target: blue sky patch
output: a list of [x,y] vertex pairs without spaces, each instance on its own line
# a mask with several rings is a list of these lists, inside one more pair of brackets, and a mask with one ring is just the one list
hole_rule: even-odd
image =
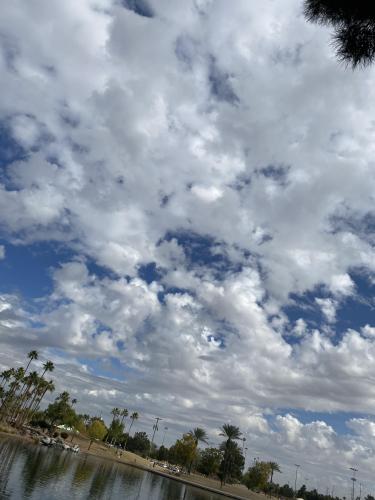
[[26,150],[15,140],[13,136],[9,125],[7,121],[0,121],[0,176],[1,174],[0,180],[4,180],[2,178],[1,169],[14,162],[24,159],[27,155]]
[[[344,333],[349,329],[354,329],[358,331],[367,324],[373,325],[375,316],[374,311],[375,307],[374,298],[375,286],[366,274],[363,274],[359,270],[351,272],[351,278],[355,284],[356,291],[354,295],[338,299],[338,304],[336,312],[336,320],[333,326],[335,333],[335,342],[340,341]],[[325,322],[325,318],[320,307],[315,300],[317,298],[328,298],[335,299],[325,286],[319,286],[301,295],[291,294],[292,303],[283,307],[282,310],[287,316],[292,327],[299,318],[302,318],[311,329],[315,328],[320,328]]]
[[163,275],[163,271],[159,268],[157,268],[157,266],[155,262],[151,262],[151,263],[146,264],[139,267],[138,272],[138,276],[149,284],[155,281],[157,282],[160,281]]
[[122,4],[123,2],[124,7],[130,10],[143,17],[151,18],[155,16],[154,15],[153,11],[149,5],[146,0],[123,0]]
[[20,294],[27,299],[31,299],[40,298],[52,292],[53,284],[51,270],[63,262],[69,261],[73,258],[74,254],[67,248],[51,242],[34,243],[29,245],[12,245],[0,239],[0,244],[5,245],[6,251],[6,255],[5,259],[0,260],[0,291],[6,293],[15,293]]
[[225,278],[229,273],[240,272],[242,268],[242,264],[232,262],[225,252],[225,246],[210,236],[184,231],[178,232],[168,232],[163,240],[170,241],[173,239],[177,240],[178,245],[183,248],[188,264],[188,269],[194,269],[198,272],[200,267],[205,270],[209,270],[214,275],[215,279],[221,280]]

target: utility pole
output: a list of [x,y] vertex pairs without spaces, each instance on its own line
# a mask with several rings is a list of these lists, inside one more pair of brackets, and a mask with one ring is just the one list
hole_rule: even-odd
[[152,445],[154,444],[154,440],[155,434],[158,429],[158,422],[163,418],[155,417],[156,422],[153,426],[153,432],[152,439],[150,445],[149,456],[151,453]]
[[360,483],[360,487],[359,500],[361,500],[362,492],[362,483]]
[[358,469],[351,467],[350,470],[353,471],[353,477],[351,477],[351,481],[353,482],[352,489],[352,494],[351,499],[354,500],[355,500],[355,484],[356,480],[357,480],[355,476],[356,476],[356,472],[358,472]]
[[296,468],[295,479],[294,492],[295,490],[295,499],[297,496],[297,484],[298,470],[300,466],[299,464],[294,464]]

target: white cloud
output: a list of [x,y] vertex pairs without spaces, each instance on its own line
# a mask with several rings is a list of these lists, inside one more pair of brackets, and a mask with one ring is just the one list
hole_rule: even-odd
[[5,253],[5,247],[4,245],[0,245],[0,260],[4,259],[6,254]]
[[193,186],[192,191],[198,198],[207,203],[215,202],[216,201],[222,197],[222,191],[214,186],[207,187],[201,186]]
[[367,324],[361,330],[362,335],[369,338],[374,338],[375,336],[375,327],[373,327]]
[[332,276],[330,287],[331,291],[336,295],[340,296],[341,295],[345,296],[350,295],[354,292],[355,286],[352,280],[348,274],[338,275]]
[[324,299],[320,298],[316,298],[315,301],[321,308],[322,312],[326,318],[326,320],[330,323],[334,323],[336,319],[336,314],[337,302],[334,300],[328,298]]
[[[375,269],[375,256],[364,223],[373,209],[374,177],[374,67],[351,73],[334,61],[325,29],[305,23],[299,1],[265,2],[261,12],[255,2],[198,1],[150,2],[156,17],[147,20],[109,0],[90,0],[41,3],[15,0],[2,8],[0,67],[2,73],[0,119],[28,154],[8,166],[0,188],[0,224],[13,243],[57,240],[81,256],[52,270],[54,291],[39,304],[40,312],[31,314],[21,298],[7,295],[0,304],[2,341],[8,348],[1,361],[21,360],[27,347],[62,349],[67,359],[58,359],[61,384],[82,389],[82,405],[107,411],[124,396],[149,419],[150,412],[166,413],[178,432],[200,422],[215,429],[228,414],[250,430],[253,440],[276,433],[278,442],[324,453],[338,444],[332,428],[323,422],[304,424],[292,415],[280,417],[275,431],[262,413],[284,407],[321,411],[360,411],[373,413],[375,395],[371,380],[375,355],[372,326],[354,327],[335,340],[300,318],[291,326],[283,309],[291,296],[323,285],[333,298],[316,298],[333,334],[337,311],[345,298],[358,293],[350,274],[355,267],[365,269],[370,276]],[[160,283],[147,284],[136,275],[141,265],[151,262],[162,268]],[[82,369],[76,359],[84,357],[103,366],[115,379],[99,378],[86,360]],[[179,235],[203,235],[214,244],[210,249],[197,239],[187,249]],[[89,260],[109,270],[100,277],[89,271]],[[119,383],[111,359],[130,374]],[[281,335],[288,325],[295,339],[290,344]],[[195,248],[202,260],[189,258]]]

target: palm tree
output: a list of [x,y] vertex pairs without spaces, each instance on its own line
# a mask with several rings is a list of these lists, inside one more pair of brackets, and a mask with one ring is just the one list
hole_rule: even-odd
[[133,412],[130,417],[131,421],[128,433],[130,433],[130,431],[134,422],[134,421],[139,419],[139,415],[138,412]]
[[113,417],[112,419],[112,423],[120,414],[120,409],[116,407],[112,409],[111,413]]
[[[122,411],[118,408],[116,407],[111,410],[112,417],[112,421],[110,426],[109,429],[111,428],[115,420],[116,419],[120,416],[121,412]],[[105,442],[108,442],[109,432],[108,430]]]
[[13,375],[15,371],[12,367],[11,369],[5,370],[2,373],[1,371],[0,377],[1,377],[3,381],[1,385],[2,388],[6,387],[5,386],[9,381]]
[[29,418],[31,420],[34,415],[38,410],[40,406],[41,402],[45,395],[47,391],[52,393],[55,389],[55,387],[52,380],[48,381],[50,382],[44,381],[39,387],[39,391],[38,397],[34,406],[32,410],[32,412]]
[[139,416],[138,412],[133,412],[130,417],[131,422],[129,428],[126,439],[124,445],[124,449],[126,449],[127,442],[130,435],[130,432],[132,427],[135,420],[138,420]]
[[[188,434],[193,437],[195,444],[196,450],[198,447],[199,442],[202,442],[207,444],[207,436],[208,438],[206,431],[202,428],[197,427],[192,430],[190,430]],[[193,460],[191,460],[189,466],[189,473],[191,472],[192,464],[193,464]]]
[[203,429],[198,427],[188,432],[190,433],[187,433],[193,437],[197,447],[198,447],[199,442],[202,442],[207,444],[208,440],[207,438],[208,438],[206,431]]
[[230,424],[224,424],[221,429],[220,436],[223,436],[227,438],[227,442],[229,441],[238,440],[240,439],[242,434],[237,426],[234,426]]
[[230,424],[224,424],[221,429],[220,436],[226,437],[226,440],[224,450],[224,455],[223,462],[224,460],[223,475],[221,481],[225,484],[228,472],[229,464],[231,458],[230,455],[231,446],[234,440],[240,440],[242,434],[239,428]]
[[37,397],[38,388],[44,379],[42,379],[36,371],[32,371],[25,379],[25,389],[20,396],[18,407],[15,413],[16,423],[18,426],[24,423],[27,417],[28,413]]
[[19,389],[25,373],[23,367],[21,367],[14,371],[13,372],[13,381],[9,385],[9,389],[3,402],[1,409],[4,417],[9,420],[11,416],[12,410],[16,402],[16,394]]
[[[42,384],[44,389],[44,383],[45,381],[44,376],[47,371],[51,372],[55,369],[53,362],[51,361],[46,361],[43,366],[43,370],[42,374],[39,378],[39,382],[35,387],[33,392],[33,396],[29,405],[25,412],[24,419],[20,422],[23,423],[31,418],[30,417],[30,413],[42,391],[41,392],[40,387]],[[67,394],[69,399],[69,393],[65,393]]]
[[[28,353],[27,358],[28,356],[29,360],[24,371],[24,375],[26,375],[32,361],[38,359],[39,355],[38,351],[34,350],[33,350]],[[23,398],[23,394],[25,387],[27,383],[27,379],[28,378],[24,377],[23,384],[20,390],[19,395],[19,403],[15,410],[14,414],[17,415],[18,410],[20,407],[21,402]]]
[[274,482],[273,481],[273,476],[274,472],[281,472],[281,470],[279,464],[275,462],[270,461],[268,464],[271,472],[270,473],[270,483]]
[[29,352],[27,358],[28,356],[29,360],[27,365],[24,371],[25,373],[26,374],[30,365],[33,360],[37,360],[39,356],[38,351],[34,350],[33,350]]
[[43,366],[44,370],[41,376],[42,378],[48,370],[49,373],[50,371],[51,373],[54,369],[55,368],[53,362],[51,361],[46,361]]
[[127,409],[125,408],[126,409],[121,410],[119,416],[120,414],[122,418],[121,419],[121,425],[123,424],[124,420],[128,415],[128,413],[129,413]]

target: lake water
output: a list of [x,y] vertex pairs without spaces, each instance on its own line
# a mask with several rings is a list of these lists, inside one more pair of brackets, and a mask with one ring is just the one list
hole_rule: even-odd
[[0,439],[0,500],[16,500],[29,499],[37,500],[110,499],[145,500],[225,500],[224,496],[203,491],[163,477],[128,466],[107,461],[83,454],[74,455],[70,452],[51,449],[38,445],[30,444],[14,438]]

